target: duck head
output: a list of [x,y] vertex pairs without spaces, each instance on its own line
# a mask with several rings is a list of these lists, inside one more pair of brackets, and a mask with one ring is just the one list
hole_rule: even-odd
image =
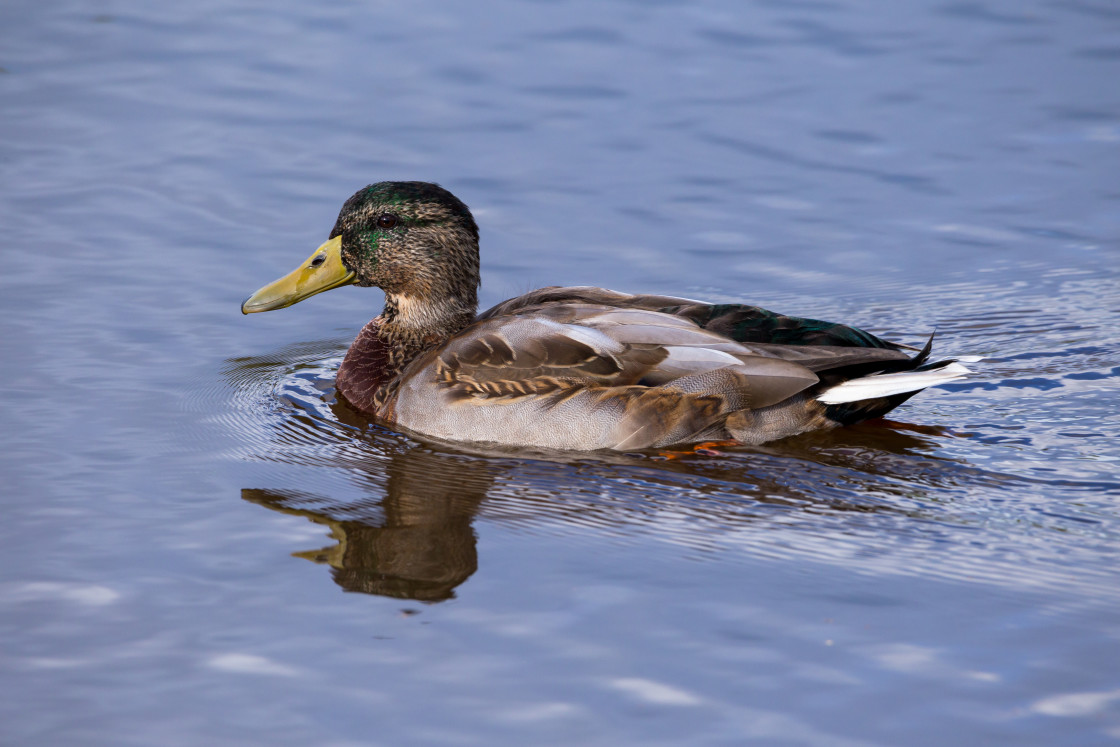
[[379,287],[386,292],[386,315],[393,317],[408,310],[440,309],[457,313],[475,312],[479,279],[478,228],[467,206],[448,191],[435,184],[423,182],[382,182],[361,189],[345,202],[327,241],[317,248],[310,257],[289,274],[263,287],[243,302],[241,310],[245,314],[281,309],[328,290],[350,284]]

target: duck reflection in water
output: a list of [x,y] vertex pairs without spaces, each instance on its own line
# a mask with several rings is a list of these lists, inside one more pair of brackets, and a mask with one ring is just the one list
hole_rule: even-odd
[[329,565],[335,582],[345,590],[436,603],[454,597],[454,590],[478,569],[476,535],[471,523],[494,478],[485,461],[463,456],[437,453],[418,447],[393,456],[386,467],[388,480],[384,489],[370,485],[371,494],[385,493],[381,501],[339,504],[322,497],[296,491],[246,489],[241,492],[243,499],[286,513],[304,516],[330,528],[330,535],[338,544],[324,549],[293,553],[298,557]]
[[[544,459],[510,459],[508,454],[486,456],[437,450],[438,446],[396,443],[397,447],[369,453],[368,471],[351,470],[366,498],[346,499],[295,490],[244,489],[243,499],[285,513],[302,516],[327,527],[337,544],[321,549],[296,552],[292,555],[330,566],[333,579],[344,590],[433,603],[454,598],[456,589],[477,571],[479,564],[474,518],[481,512],[497,521],[529,524],[563,522],[586,531],[593,526],[620,534],[649,530],[663,509],[671,514],[687,513],[695,520],[698,533],[746,523],[765,526],[776,507],[798,508],[807,518],[820,511],[878,513],[915,517],[914,509],[860,496],[860,483],[877,483],[879,474],[911,473],[916,479],[911,488],[952,476],[954,483],[970,470],[921,457],[931,443],[919,436],[879,426],[853,429],[841,444],[812,435],[779,444],[713,459],[688,453],[665,460],[611,454],[574,463]],[[386,446],[358,438],[363,447]],[[854,485],[838,479],[843,474],[854,480]],[[619,484],[620,476],[639,480]]]

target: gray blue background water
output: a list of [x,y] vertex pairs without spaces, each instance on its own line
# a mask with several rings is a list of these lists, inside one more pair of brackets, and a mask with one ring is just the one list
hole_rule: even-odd
[[[789,744],[793,745],[1114,744],[1120,741],[1120,415],[1120,10],[1111,0],[552,2],[96,2],[7,0],[0,8],[0,477],[0,742],[7,744]],[[241,317],[239,301],[304,258],[326,237],[343,200],[363,184],[384,179],[438,180],[472,206],[482,227],[484,305],[544,284],[584,284],[741,302],[851,323],[913,344],[937,328],[939,351],[987,356],[975,378],[922,393],[884,423],[678,460],[458,450],[366,426],[333,404],[332,372],[357,329],[380,309],[380,292],[348,287],[274,314]]]

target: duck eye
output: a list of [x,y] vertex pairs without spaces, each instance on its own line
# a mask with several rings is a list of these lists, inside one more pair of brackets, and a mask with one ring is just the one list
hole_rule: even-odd
[[377,220],[377,226],[382,229],[390,229],[396,226],[398,222],[398,217],[393,214],[386,213],[379,216]]

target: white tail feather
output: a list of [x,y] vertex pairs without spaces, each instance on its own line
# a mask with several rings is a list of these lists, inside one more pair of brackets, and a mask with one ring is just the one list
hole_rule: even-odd
[[816,398],[824,404],[840,404],[917,391],[932,386],[956,380],[971,373],[969,369],[957,362],[953,362],[941,368],[924,371],[913,371],[885,374],[875,374],[847,381],[830,388]]

